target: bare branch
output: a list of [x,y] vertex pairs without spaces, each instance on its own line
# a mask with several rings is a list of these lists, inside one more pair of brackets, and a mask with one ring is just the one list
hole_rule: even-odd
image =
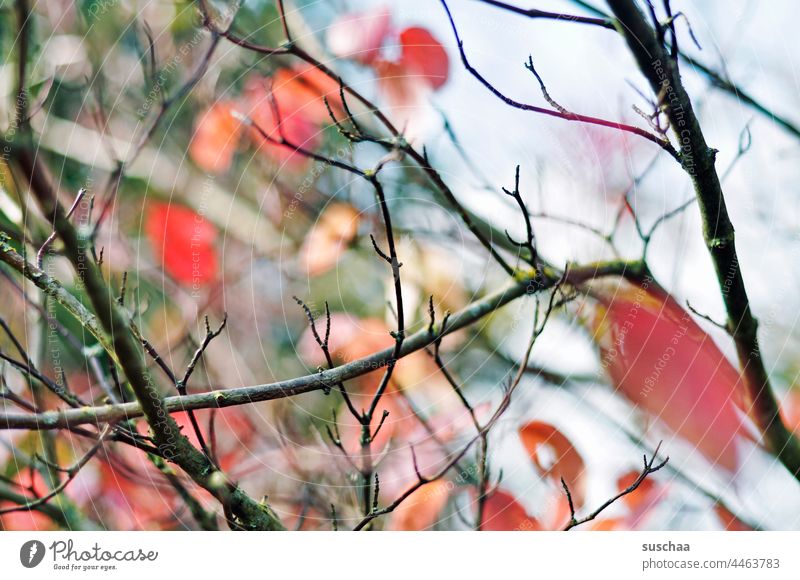
[[520,15],[533,19],[543,19],[585,24],[599,27],[614,30],[614,24],[610,19],[589,17],[545,11],[533,8],[525,9],[497,0],[477,0],[480,2]]
[[[283,398],[322,389],[330,385],[366,374],[386,365],[394,355],[395,347],[391,347],[330,370],[274,383],[175,397],[165,397],[164,402],[165,409],[170,413],[184,411],[188,409],[221,408]],[[34,415],[0,413],[0,429],[59,429],[68,425],[97,424],[125,418],[141,417],[143,412],[139,403],[120,404],[61,411],[50,411]],[[466,327],[522,296],[553,287],[561,278],[550,277],[546,271],[543,280],[526,278],[471,304],[450,317],[446,328],[441,334],[446,335]],[[570,284],[581,284],[591,279],[609,276],[636,276],[640,264],[619,261],[570,268],[565,281]],[[435,339],[424,328],[405,339],[400,353],[402,357],[432,345]]]
[[563,478],[561,480],[562,485],[568,500],[570,511],[570,520],[563,530],[567,531],[581,525],[593,520],[597,517],[606,509],[620,499],[635,492],[646,478],[666,466],[669,461],[669,456],[655,466],[655,463],[661,444],[660,442],[649,460],[644,455],[644,465],[642,470],[639,475],[633,483],[616,495],[605,502],[595,510],[583,518],[576,518],[576,514],[571,494],[567,485]]
[[446,0],[440,0],[447,14],[458,48],[462,62],[467,71],[494,95],[511,107],[572,121],[610,128],[640,136],[656,144],[678,161],[677,153],[671,144],[660,137],[640,128],[625,124],[589,116],[572,113],[566,113],[559,110],[553,110],[519,102],[507,96],[486,79],[478,70],[474,68],[468,59],[462,41]]
[[648,81],[653,92],[666,100],[666,111],[674,132],[681,137],[681,159],[683,168],[693,183],[702,219],[704,240],[715,267],[718,281],[728,318],[727,324],[734,339],[750,405],[748,411],[764,436],[768,447],[795,477],[800,479],[800,441],[783,423],[778,404],[773,394],[768,373],[764,364],[757,336],[757,322],[752,312],[735,245],[735,232],[729,216],[719,176],[715,167],[716,151],[708,146],[700,124],[674,62],[659,42],[658,33],[649,25],[633,0],[609,0],[609,6],[621,24],[620,30],[642,73]]
[[77,461],[73,465],[68,468],[58,468],[58,470],[64,472],[67,476],[62,482],[47,494],[23,504],[8,508],[0,509],[0,515],[21,511],[28,511],[44,504],[48,502],[65,490],[68,485],[72,482],[82,469],[94,456],[102,447],[111,429],[111,425],[106,425],[95,444]]

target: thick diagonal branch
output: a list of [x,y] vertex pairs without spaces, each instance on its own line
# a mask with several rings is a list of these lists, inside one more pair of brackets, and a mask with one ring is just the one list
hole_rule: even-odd
[[757,336],[757,322],[751,309],[736,250],[734,228],[730,220],[715,163],[716,151],[708,146],[691,101],[682,83],[676,63],[659,41],[657,35],[633,0],[607,0],[618,21],[619,32],[623,35],[639,67],[663,105],[673,130],[680,144],[680,158],[682,166],[692,181],[702,217],[704,239],[715,268],[728,319],[728,330],[734,339],[745,384],[750,414],[763,434],[766,445],[796,477],[800,479],[800,443],[782,422],[777,402],[772,392],[769,377],[763,362]]
[[49,171],[31,148],[23,145],[15,148],[13,162],[29,185],[44,214],[53,221],[54,228],[63,242],[65,256],[69,259],[90,299],[94,310],[106,334],[111,337],[114,350],[153,433],[155,443],[164,457],[176,463],[198,484],[224,504],[237,519],[237,524],[247,529],[273,530],[282,528],[281,523],[268,507],[253,500],[215,468],[204,454],[194,447],[180,431],[178,425],[167,411],[163,400],[147,369],[141,345],[132,332],[125,315],[112,295],[92,254],[88,237],[81,235],[67,218],[66,212],[58,202],[57,191]]

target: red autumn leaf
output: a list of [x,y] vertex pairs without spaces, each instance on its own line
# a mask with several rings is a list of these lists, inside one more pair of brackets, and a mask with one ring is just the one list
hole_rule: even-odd
[[216,229],[204,218],[187,207],[160,203],[156,203],[149,208],[145,223],[145,231],[155,256],[165,271],[182,284],[202,286],[214,280],[218,273],[218,259],[214,243],[217,235]]
[[114,529],[125,530],[144,530],[169,529],[175,520],[178,499],[172,489],[163,480],[163,476],[151,466],[127,453],[121,453],[122,457],[131,458],[129,463],[118,458],[100,463],[99,472],[99,484],[100,488],[97,499],[92,502],[93,507],[99,514],[103,522]]
[[439,479],[421,486],[402,502],[392,513],[388,528],[395,531],[421,531],[429,528],[436,523],[437,519],[447,502],[452,484],[446,481]]
[[487,531],[539,531],[543,529],[536,519],[528,515],[524,507],[509,493],[496,489],[485,501],[483,515],[482,530]]
[[583,506],[586,488],[585,475],[585,465],[581,456],[564,434],[550,424],[538,421],[533,421],[521,428],[519,434],[522,442],[534,463],[544,475],[552,478],[560,490],[562,477],[570,489],[576,509]]
[[266,79],[253,79],[249,81],[245,87],[244,102],[245,112],[256,126],[250,127],[249,135],[260,151],[274,161],[295,168],[303,166],[308,159],[300,150],[314,150],[319,142],[320,136],[316,121],[303,111],[303,104],[307,102],[305,96],[295,99],[295,92],[287,88],[274,90],[271,97]]
[[335,20],[328,29],[326,37],[328,47],[335,56],[343,58],[351,58],[365,64],[372,62],[378,55],[384,41],[390,30],[391,20],[388,8],[381,6],[368,11],[356,13],[346,13]]
[[45,495],[50,489],[42,474],[38,471],[27,469],[22,469],[15,476],[15,481],[27,491],[37,496]]
[[410,27],[401,32],[399,38],[401,46],[401,63],[411,73],[421,75],[433,89],[438,89],[447,82],[449,69],[449,59],[446,51],[440,42],[426,29],[419,27]]
[[595,292],[601,304],[595,320],[595,339],[600,346],[601,361],[613,384],[624,396],[695,446],[709,460],[731,471],[737,468],[736,440],[746,434],[742,414],[737,407],[740,402],[738,371],[731,365],[713,341],[672,297],[651,280],[643,282],[638,288],[624,281],[612,292]]
[[230,168],[237,145],[241,128],[241,122],[233,116],[232,112],[236,106],[234,102],[227,101],[217,103],[207,110],[197,123],[190,147],[189,152],[192,159],[199,167],[205,171],[218,174],[226,172]]

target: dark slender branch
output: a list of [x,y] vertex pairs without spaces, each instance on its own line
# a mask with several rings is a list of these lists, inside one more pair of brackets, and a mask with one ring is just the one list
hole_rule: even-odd
[[225,313],[222,321],[216,330],[211,329],[208,317],[204,319],[206,332],[202,342],[193,355],[182,379],[178,383],[178,391],[182,394],[186,394],[186,387],[199,361],[202,357],[205,351],[212,341],[222,333],[227,324],[227,313]]
[[390,416],[390,412],[384,409],[380,420],[378,424],[375,429],[371,435],[373,439],[377,436],[384,424],[386,419]]
[[123,162],[127,165],[131,165],[144,148],[146,144],[150,141],[166,115],[173,105],[186,97],[202,78],[207,70],[211,62],[214,53],[219,44],[220,36],[216,31],[210,29],[211,37],[211,41],[198,66],[189,79],[172,95],[168,98],[163,100],[157,112],[145,133],[142,136],[133,150],[132,154]]
[[543,98],[556,110],[566,115],[573,114],[553,99],[550,95],[542,78],[534,67],[532,56],[529,54],[529,59],[525,66],[525,68],[533,74],[540,86]]
[[[37,252],[36,261],[37,267],[41,269],[43,264],[44,255],[48,250],[50,246],[55,240],[57,236],[56,232],[54,230],[48,237]],[[85,188],[81,188],[75,198],[71,206],[66,215],[67,219],[70,218],[79,204],[86,192]]]
[[376,240],[373,234],[370,234],[370,238],[374,249],[380,258],[387,262],[391,264],[392,260],[386,253],[382,251],[378,245]]
[[[398,507],[411,495],[423,486],[444,477],[453,467],[459,463],[476,442],[483,441],[490,431],[509,407],[512,395],[522,379],[535,343],[544,328],[538,324],[538,310],[531,336],[521,362],[510,384],[505,388],[503,398],[491,417],[485,424],[481,426],[477,434],[468,441],[441,469],[431,476],[426,476],[421,473],[414,448],[411,445],[412,464],[418,480],[390,504],[382,509],[374,509],[369,513],[354,527],[354,531],[366,529],[374,519],[392,512]],[[553,297],[557,292],[559,288],[566,280],[562,277],[557,282],[552,293]],[[551,297],[550,306],[554,304]],[[549,309],[547,316],[553,310]]]
[[[187,395],[187,390],[188,382],[193,373],[196,366],[207,348],[214,339],[220,335],[225,328],[227,323],[227,313],[225,313],[222,322],[216,330],[212,330],[207,315],[204,320],[206,333],[202,342],[195,352],[182,378],[174,384],[180,395]],[[187,413],[193,430],[197,438],[201,448],[211,463],[217,465],[207,444],[194,411],[188,409]]]
[[18,60],[17,65],[17,87],[15,119],[18,127],[26,126],[29,120],[28,113],[28,103],[29,99],[28,90],[26,86],[27,80],[27,68],[29,56],[31,20],[31,14],[28,0],[16,0],[15,4],[15,8],[17,19],[17,32],[18,45],[17,56]]
[[728,329],[725,324],[720,323],[716,321],[709,316],[698,311],[687,301],[686,304],[688,309],[697,316],[705,320],[710,323],[714,326],[728,333]]
[[137,336],[145,350],[148,354],[167,377],[173,385],[178,385],[178,380],[174,373],[160,354],[150,342],[139,334],[138,329],[134,326],[132,326],[134,332]]
[[153,463],[165,477],[167,481],[186,505],[200,529],[207,531],[218,531],[217,519],[215,514],[204,509],[200,501],[189,491],[173,469],[161,458],[153,458]]
[[[676,48],[678,58],[689,65],[692,71],[708,79],[712,86],[731,95],[741,103],[749,107],[776,124],[795,137],[800,139],[800,125],[783,115],[778,113],[753,96],[739,85],[729,78],[727,74],[720,73],[684,51]],[[572,0],[573,3],[594,14],[597,18],[596,26],[610,30],[615,30],[613,17],[591,4],[580,0]],[[534,18],[549,18],[538,14],[544,11],[523,9],[495,0],[477,0],[523,16]],[[570,15],[556,15],[552,19],[568,22],[579,22],[587,24],[595,24],[590,17],[574,17]],[[698,40],[687,20],[687,25],[690,37],[695,45],[700,48]],[[686,18],[682,12],[677,12],[666,23],[671,24],[680,17]]]
[[4,378],[2,380],[2,387],[0,387],[0,398],[7,400],[19,407],[33,413],[36,413],[40,412],[37,406],[24,399],[17,395],[6,386]]
[[531,220],[531,216],[519,190],[520,170],[520,166],[517,165],[515,173],[515,183],[513,192],[503,187],[502,189],[505,194],[513,198],[519,207],[526,227],[526,238],[524,242],[517,242],[511,238],[506,230],[506,235],[513,244],[525,248],[529,253],[528,262],[535,268],[538,264],[538,257],[536,247],[536,241]]
[[361,468],[351,456],[345,448],[342,442],[336,419],[335,411],[332,411],[331,426],[326,424],[325,429],[327,435],[332,444],[339,450],[350,466],[355,472],[360,472]]
[[[31,358],[4,319],[0,318],[0,324],[24,360],[24,365],[15,366],[30,379],[31,378],[50,386],[50,390],[59,389],[58,385],[37,370]],[[40,413],[42,405],[28,402],[7,389],[4,384],[0,390],[0,398],[5,399],[22,408],[33,413]],[[111,438],[116,441],[121,441],[151,453],[155,451],[152,447],[144,445],[121,426],[115,425]],[[66,428],[73,433],[80,436],[96,440],[97,435],[80,427],[67,425]],[[86,354],[92,368],[100,381],[102,376],[96,356]],[[28,302],[42,314],[42,320],[46,320],[47,312],[41,305],[32,301]],[[62,336],[73,338],[66,329],[57,324],[57,328],[62,332]],[[76,399],[72,407],[85,406],[85,403]],[[78,353],[82,353],[82,347],[79,343],[76,348]],[[117,403],[120,401],[112,397],[112,402]],[[56,321],[50,321],[46,323],[55,325]],[[31,373],[29,369],[35,370],[35,375]],[[113,362],[110,366],[114,369]],[[27,296],[23,296],[28,300]]]
[[489,432],[481,432],[478,453],[478,474],[477,497],[477,503],[474,527],[475,531],[483,531],[484,516],[486,503],[490,495],[488,487],[490,472],[488,462],[488,450],[489,452],[488,440]]
[[22,358],[26,366],[35,370],[35,366],[31,358],[8,324],[1,316],[0,318],[0,328],[2,328]]
[[[38,512],[49,518],[54,523],[63,529],[70,529],[71,520],[65,512],[60,506],[49,503],[32,506],[31,510]],[[11,502],[18,505],[23,505],[30,501],[30,497],[20,493],[10,485],[4,482],[0,481],[0,500]]]
[[375,172],[369,174],[367,178],[373,187],[381,210],[389,250],[388,259],[392,272],[395,295],[395,303],[397,318],[397,330],[394,334],[395,342],[394,355],[388,364],[382,380],[373,398],[368,411],[366,423],[369,424],[381,398],[387,387],[396,363],[401,353],[406,332],[401,278],[400,277],[400,269],[402,265],[399,261],[395,243],[390,210],[387,203],[382,185],[378,179]]
[[276,125],[278,132],[277,138],[269,134],[249,117],[241,114],[236,114],[237,118],[246,125],[252,127],[263,139],[269,143],[287,148],[299,154],[324,164],[329,165],[364,178],[364,172],[355,166],[336,159],[323,156],[290,141],[284,133],[277,102],[270,96],[270,104],[273,108],[274,113],[276,117]]
[[[331,319],[329,307],[327,302],[325,303],[326,321],[325,339],[321,338],[316,327],[316,320],[310,308],[300,299],[296,296],[292,297],[303,309],[307,317],[314,338],[324,355],[329,370],[334,368],[335,364],[329,348],[329,342],[331,330]],[[341,380],[336,385],[350,413],[355,417],[360,417],[360,413],[355,408],[344,384]],[[330,391],[330,386],[322,388],[326,393]]]
[[[796,138],[800,138],[800,125],[779,114],[751,95],[740,86],[731,80],[727,75],[718,72],[683,51],[679,50],[678,55],[681,60],[690,65],[691,70],[707,78],[713,87],[729,94],[739,101],[775,123]],[[592,4],[581,0],[570,0],[577,5],[601,18],[611,19],[609,15]],[[698,44],[690,28],[690,35],[697,46]]]
[[467,71],[494,95],[511,107],[522,110],[559,118],[564,120],[606,127],[637,135],[654,143],[663,149],[678,161],[678,154],[670,143],[658,136],[638,127],[594,117],[545,108],[520,102],[508,97],[483,76],[478,70],[473,67],[467,57],[464,46],[446,0],[439,0],[445,10],[454,35],[462,62]]
[[[208,70],[213,56],[220,42],[221,36],[220,32],[207,24],[211,21],[204,16],[204,27],[210,32],[211,40],[198,65],[191,75],[175,92],[167,98],[162,91],[157,91],[160,98],[159,107],[145,131],[130,151],[126,159],[117,161],[116,167],[109,177],[110,191],[104,202],[99,217],[92,227],[91,240],[96,237],[103,222],[106,218],[115,199],[122,179],[128,166],[132,165],[153,137],[170,110],[174,105],[185,98],[200,81]],[[151,65],[155,73],[155,52],[154,48],[150,51]],[[112,153],[112,159],[117,157]]]
[[[446,455],[450,455],[452,451],[441,437],[437,434],[437,430],[423,414],[415,404],[413,400],[406,391],[400,390],[398,393],[408,408],[411,413],[420,424],[431,439]],[[468,467],[457,464],[453,466],[461,472],[466,472]]]
[[697,201],[696,197],[692,197],[675,208],[663,214],[656,220],[648,231],[642,236],[645,244],[649,244],[653,236],[661,225],[684,212],[689,207]]
[[84,403],[68,390],[65,385],[61,385],[55,382],[40,372],[34,367],[30,366],[7,355],[0,351],[0,360],[4,360],[23,374],[28,377],[35,379],[63,401],[72,407],[81,407]]
[[291,45],[293,43],[293,39],[289,28],[284,5],[284,0],[277,0],[276,4],[278,9],[278,14],[284,34],[286,38],[287,43]]
[[371,445],[378,431],[386,418],[385,413],[375,431],[371,433],[371,424],[379,403],[388,387],[397,362],[400,358],[406,331],[400,268],[402,265],[399,261],[395,242],[391,216],[382,184],[378,179],[378,173],[385,164],[382,160],[375,169],[363,175],[372,186],[380,208],[388,247],[388,255],[378,248],[375,238],[371,236],[376,252],[391,265],[394,286],[397,323],[397,331],[393,334],[395,345],[392,356],[388,361],[384,373],[367,411],[361,414],[360,419],[361,425],[362,489],[364,512],[365,516],[377,509],[377,495],[370,501],[372,474],[374,470]]
[[[371,423],[379,403],[389,384],[405,338],[405,328],[400,263],[397,255],[390,211],[386,199],[383,187],[377,176],[385,165],[396,158],[396,150],[394,150],[371,170],[362,170],[353,165],[318,154],[290,141],[285,134],[279,107],[270,85],[268,95],[278,135],[277,139],[269,134],[245,115],[237,115],[244,123],[252,127],[268,142],[286,147],[316,161],[345,170],[368,181],[374,190],[380,208],[389,249],[388,254],[381,251],[372,237],[373,243],[380,256],[391,265],[394,284],[398,329],[393,335],[395,339],[394,356],[387,361],[384,373],[369,406],[368,410],[362,413],[357,413],[352,405],[348,403],[348,409],[357,419],[361,426],[362,465],[360,470],[362,477],[363,508],[365,515],[371,510],[372,475],[373,471],[371,446],[375,434],[371,433]],[[320,339],[315,327],[313,317],[307,311],[315,338],[325,353],[328,345]],[[328,111],[338,125],[329,104]],[[332,361],[326,352],[326,358],[330,367]],[[289,32],[283,17],[285,31],[288,37]],[[283,15],[283,7],[279,6],[279,10]],[[345,392],[342,384],[339,391]],[[339,79],[341,89],[344,83]],[[295,298],[303,306],[302,302]]]
[[531,8],[526,9],[504,2],[497,0],[478,0],[479,2],[496,7],[509,12],[533,19],[543,19],[591,25],[603,28],[614,30],[614,24],[610,19],[590,17],[552,12]]
[[81,458],[68,468],[61,468],[56,466],[59,471],[64,472],[67,476],[64,480],[48,493],[34,500],[31,500],[23,504],[8,508],[0,509],[0,516],[10,513],[21,511],[28,511],[44,504],[45,504],[65,490],[68,485],[72,482],[82,469],[94,456],[102,447],[111,429],[111,425],[106,425],[95,443]]
[[449,317],[448,313],[442,322],[441,329],[434,343],[434,347],[431,354],[438,368],[458,398],[462,405],[469,414],[476,431],[480,432],[481,427],[474,409],[467,399],[460,384],[453,376],[447,368],[441,356],[440,350],[442,339],[447,328],[447,324]]

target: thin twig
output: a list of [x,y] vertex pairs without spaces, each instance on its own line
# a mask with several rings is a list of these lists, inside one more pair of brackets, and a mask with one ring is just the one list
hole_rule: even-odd
[[629,125],[590,116],[548,109],[520,102],[508,97],[490,82],[472,65],[467,57],[464,46],[446,0],[439,0],[445,10],[454,35],[462,62],[467,71],[495,96],[510,106],[522,110],[529,111],[570,121],[606,127],[640,136],[656,144],[668,153],[675,159],[679,161],[679,155],[670,142],[641,128]]
[[[43,266],[43,261],[45,253],[47,252],[51,244],[55,241],[57,234],[54,229],[39,249],[36,256],[36,261],[37,267],[41,269]],[[66,216],[68,220],[75,211],[86,192],[86,188],[81,188],[78,192],[73,203],[67,212]]]
[[568,501],[570,512],[570,520],[562,530],[566,531],[593,520],[601,514],[602,512],[624,496],[634,493],[646,478],[666,466],[669,461],[669,456],[657,465],[655,463],[661,444],[660,442],[649,460],[645,454],[644,459],[644,465],[642,470],[639,475],[633,483],[616,495],[605,502],[591,513],[582,518],[577,518],[571,494],[567,485],[563,478],[560,479]]
[[49,502],[53,498],[60,494],[75,478],[81,470],[94,456],[102,447],[111,429],[111,425],[106,425],[94,445],[77,461],[71,466],[67,468],[58,468],[58,470],[66,473],[67,477],[57,486],[48,493],[23,505],[0,509],[0,515],[21,511],[28,511]]

